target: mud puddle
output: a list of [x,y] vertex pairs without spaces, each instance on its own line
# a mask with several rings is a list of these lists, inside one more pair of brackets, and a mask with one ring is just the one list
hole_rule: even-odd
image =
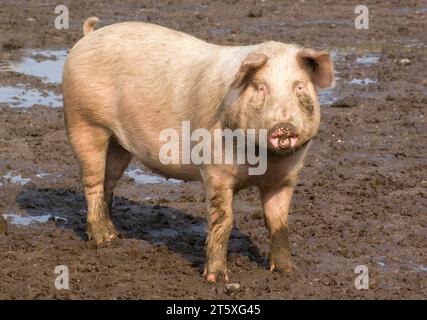
[[368,78],[360,79],[355,78],[348,82],[349,84],[360,85],[365,85],[374,84],[378,82],[377,80]]
[[163,177],[155,175],[150,175],[145,173],[142,169],[138,168],[132,168],[125,171],[125,175],[133,179],[136,183],[141,184],[157,184],[161,183],[166,184],[175,184],[183,182],[180,180],[169,178],[171,179],[167,179]]
[[356,59],[356,63],[363,65],[370,66],[379,62],[380,58],[380,55],[378,54],[366,54]]
[[43,171],[30,176],[24,176],[19,173],[15,171],[8,171],[2,176],[0,176],[0,186],[2,186],[8,184],[18,184],[22,186],[24,186],[28,184],[32,181],[33,181],[33,177],[37,178],[38,179],[44,179],[48,177],[51,179],[53,178],[57,178],[61,176],[61,174],[43,172]]
[[[321,90],[318,91],[319,101],[321,105],[329,105],[344,97],[342,93],[347,85],[367,86],[378,83],[377,79],[367,77],[365,78],[354,78],[345,82],[341,77],[341,71],[340,69],[344,64],[349,65],[349,61],[355,68],[369,68],[379,63],[382,56],[381,52],[369,51],[365,48],[352,47],[350,48],[343,48],[330,50],[330,54],[335,66],[335,87]],[[360,95],[366,95],[363,91]],[[352,60],[355,56],[353,63]]]
[[396,8],[391,10],[392,13],[396,15],[408,15],[415,14],[420,15],[427,14],[427,7],[418,7],[414,8],[408,7],[402,7],[400,8]]
[[8,221],[8,223],[9,223],[20,226],[27,226],[36,223],[45,223],[49,221],[61,222],[65,222],[68,220],[67,219],[57,216],[51,214],[47,214],[35,216],[20,215],[12,213],[8,213],[2,215],[4,219]]
[[30,178],[25,178],[23,177],[19,174],[15,174],[11,172],[8,172],[2,177],[4,182],[6,182],[16,184],[24,185],[28,184],[31,180]]
[[[21,61],[17,62],[12,62],[6,66],[2,67],[2,71],[12,71],[39,78],[45,83],[57,85],[61,83],[62,71],[67,55],[66,50],[31,50],[26,53]],[[54,108],[62,107],[62,97],[51,90],[46,90],[29,88],[23,84],[18,84],[13,86],[6,86],[0,87],[0,102],[8,104],[12,107],[19,108],[28,108],[34,105],[43,105]]]
[[62,107],[62,97],[50,91],[41,90],[35,89],[28,89],[23,85],[19,85],[15,86],[10,86],[0,87],[0,102],[5,103],[14,108],[29,108],[35,105],[43,105],[54,108],[58,108]]
[[31,50],[26,53],[21,61],[16,62],[12,62],[7,66],[2,69],[5,71],[13,71],[41,78],[46,83],[61,83],[62,73],[63,68],[67,55],[67,50]]

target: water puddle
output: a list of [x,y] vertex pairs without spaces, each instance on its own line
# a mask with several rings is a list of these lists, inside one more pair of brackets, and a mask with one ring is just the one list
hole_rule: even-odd
[[37,178],[43,178],[49,176],[50,176],[53,174],[42,172],[38,173],[36,175]]
[[409,8],[411,7],[402,7],[400,8],[392,9],[392,13],[397,15],[401,15],[418,14],[427,14],[427,7]]
[[[3,71],[13,71],[40,78],[44,83],[53,84],[59,84],[61,81],[63,68],[67,55],[66,50],[30,50],[20,62],[12,62],[8,65],[0,69]],[[0,102],[8,104],[11,108],[29,108],[36,104],[43,105],[54,108],[62,107],[62,97],[50,91],[26,88],[22,83],[14,86],[6,86],[0,87]]]
[[62,97],[52,92],[48,91],[42,91],[35,89],[27,89],[22,85],[15,86],[10,86],[0,87],[0,102],[8,104],[10,107],[21,108],[27,108],[31,107],[36,104],[41,105],[45,105],[49,107],[55,108],[62,107]]
[[380,56],[376,54],[368,54],[357,58],[356,61],[356,63],[369,66],[375,64],[379,62],[380,58]]
[[[30,178],[25,178],[23,177],[19,174],[17,174],[12,171],[9,172],[5,172],[7,173],[1,177],[0,175],[0,178],[3,182],[0,181],[0,186],[4,186],[4,183],[19,184],[23,186],[27,184],[33,180]],[[42,179],[48,177],[58,177],[62,175],[60,174],[48,173],[42,171],[33,175],[37,178]]]
[[63,67],[68,53],[64,50],[31,50],[20,62],[12,62],[6,69],[32,76],[39,77],[46,83],[60,83],[61,81]]
[[209,30],[210,33],[215,36],[223,36],[231,34],[231,32],[232,30],[228,28],[213,28]]
[[318,97],[320,105],[327,105],[331,104],[337,100],[338,98],[334,88],[329,88],[331,89],[325,89],[318,91]]
[[33,223],[45,223],[49,221],[53,221],[57,222],[59,221],[64,222],[68,221],[66,219],[61,217],[50,214],[48,214],[37,216],[23,216],[16,214],[3,214],[4,219],[8,221],[10,223],[16,225],[27,226]]
[[60,173],[49,173],[41,171],[41,172],[35,174],[35,178],[36,177],[40,179],[43,179],[47,177],[50,177],[51,180],[58,177],[60,177],[63,175]]
[[155,175],[149,175],[144,173],[141,169],[137,168],[133,169],[130,169],[126,170],[125,175],[134,179],[136,183],[141,184],[173,184],[179,183],[183,182],[181,180],[171,179],[167,179],[163,177]]
[[[427,272],[427,265],[419,264],[415,264],[411,261],[410,261],[408,266],[407,264],[408,269],[409,269],[415,272]],[[390,264],[385,262],[383,259],[379,259],[381,260],[377,260],[376,263],[379,267],[388,269],[396,267],[395,263],[394,265],[393,263],[391,267]]]
[[417,268],[422,272],[427,272],[427,265],[421,265]]
[[348,82],[349,84],[360,85],[365,85],[374,84],[378,82],[377,80],[367,78],[363,79],[359,79],[355,78]]
[[20,175],[13,175],[13,173],[11,172],[9,172],[4,175],[3,174],[3,179],[7,182],[15,184],[25,185],[31,181],[31,179],[29,178],[24,178]]
[[403,45],[404,48],[408,50],[409,50],[413,48],[418,48],[418,49],[422,48],[426,48],[426,45],[422,41],[415,39],[406,39],[404,44]]
[[301,24],[297,24],[297,26],[310,25],[320,25],[324,24],[333,25],[352,25],[352,21],[351,20],[341,19],[315,19],[313,20],[306,20]]

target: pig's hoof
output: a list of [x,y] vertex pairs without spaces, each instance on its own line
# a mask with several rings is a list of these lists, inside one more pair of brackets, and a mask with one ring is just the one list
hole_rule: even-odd
[[296,267],[293,263],[290,258],[286,258],[288,259],[283,259],[279,260],[271,259],[270,264],[270,270],[271,272],[276,271],[288,273],[293,271],[297,268]]
[[113,222],[109,222],[104,224],[99,223],[95,224],[89,224],[88,227],[88,238],[96,243],[97,245],[111,241],[117,238],[119,236],[118,235],[112,223]]
[[204,277],[206,278],[207,282],[211,283],[216,283],[220,277],[224,277],[223,278],[227,283],[229,280],[227,267],[223,268],[222,269],[222,270],[215,271],[211,271],[210,269],[209,273],[206,268],[204,272]]

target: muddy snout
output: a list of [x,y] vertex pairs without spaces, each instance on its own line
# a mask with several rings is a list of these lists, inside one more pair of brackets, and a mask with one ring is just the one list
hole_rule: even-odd
[[292,124],[286,123],[280,123],[276,125],[269,131],[268,136],[268,144],[271,149],[276,150],[286,150],[294,147],[298,144],[299,138],[296,128]]

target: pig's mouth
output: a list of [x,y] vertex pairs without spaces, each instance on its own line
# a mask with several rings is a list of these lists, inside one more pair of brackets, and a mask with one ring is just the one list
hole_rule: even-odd
[[268,140],[268,146],[270,150],[280,153],[287,153],[290,151],[296,151],[298,148],[300,140],[301,140],[295,129],[292,125],[286,124],[279,124],[272,128],[269,132],[267,140]]

